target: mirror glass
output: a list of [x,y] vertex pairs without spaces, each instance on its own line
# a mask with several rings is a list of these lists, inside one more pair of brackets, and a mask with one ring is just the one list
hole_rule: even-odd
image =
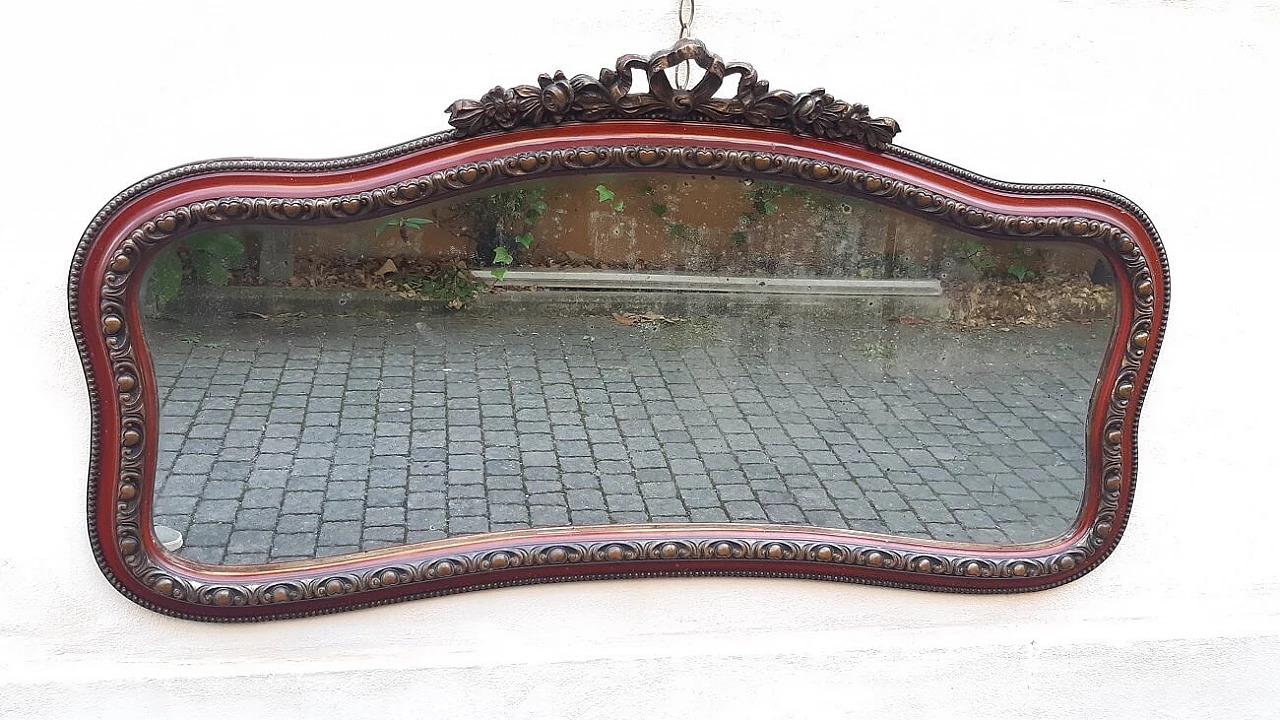
[[553,526],[661,522],[800,524],[946,541],[1004,545],[1048,540],[1070,528],[1083,498],[1085,428],[1099,367],[1113,332],[1114,280],[1101,255],[1082,244],[992,241],[870,202],[798,185],[720,176],[627,174],[565,177],[453,197],[373,221],[323,225],[226,225],[185,237],[163,250],[149,267],[141,301],[144,335],[156,373],[160,413],[153,521],[182,533],[181,557],[208,563],[257,563],[315,558],[484,532]]

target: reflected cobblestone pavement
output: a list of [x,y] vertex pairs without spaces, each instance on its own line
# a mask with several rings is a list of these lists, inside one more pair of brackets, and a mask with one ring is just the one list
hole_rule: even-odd
[[938,324],[839,331],[803,314],[707,316],[650,328],[620,325],[607,314],[574,314],[552,305],[544,310],[218,320],[152,321],[147,333],[158,374],[163,413],[154,519],[185,534],[184,558],[213,563],[253,563],[324,556],[480,532],[568,524],[711,521],[795,523],[955,541],[1017,543],[1044,540],[1068,529],[1082,497],[1084,423],[1097,370],[1110,329],[1106,324],[972,330]]

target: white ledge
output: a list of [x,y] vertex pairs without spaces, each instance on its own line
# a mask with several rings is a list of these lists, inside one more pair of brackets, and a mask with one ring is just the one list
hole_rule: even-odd
[[[942,291],[941,282],[935,279],[884,279],[726,276],[685,273],[654,273],[589,270],[522,269],[507,271],[501,283],[514,286],[536,286],[540,288],[671,291],[676,290],[705,292],[845,296],[917,296],[941,297]],[[489,270],[476,270],[476,278],[490,282],[494,280]]]

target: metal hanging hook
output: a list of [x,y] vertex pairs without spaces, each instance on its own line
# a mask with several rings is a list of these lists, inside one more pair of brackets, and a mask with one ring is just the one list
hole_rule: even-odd
[[[696,0],[680,0],[678,11],[678,19],[680,27],[679,34],[679,39],[688,39],[691,35],[691,28],[696,11]],[[687,90],[691,73],[691,61],[687,60],[682,64],[684,72],[682,78],[680,70],[682,66],[676,66],[674,74],[677,87],[681,90]]]

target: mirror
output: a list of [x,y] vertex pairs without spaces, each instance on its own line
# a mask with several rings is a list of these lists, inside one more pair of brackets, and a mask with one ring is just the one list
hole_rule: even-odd
[[[822,92],[771,90],[746,63],[725,63],[693,39],[647,56],[625,55],[597,77],[557,74],[450,106],[452,130],[358,157],[316,161],[220,160],[173,169],[137,183],[110,201],[88,226],[70,268],[70,317],[90,388],[89,540],[106,578],[128,598],[174,617],[227,621],[293,617],[494,586],[579,578],[712,574],[802,577],[964,592],[1016,592],[1059,586],[1094,569],[1117,544],[1134,499],[1137,418],[1168,314],[1168,268],[1158,234],[1140,207],[1108,190],[1072,185],[1020,185],[990,180],[894,144],[899,124]],[[694,89],[672,88],[663,70],[689,59],[706,71]]]
[[1008,545],[1048,540],[1069,530],[1084,497],[1086,420],[1092,388],[1113,331],[1115,298],[1111,275],[1100,253],[1085,245],[991,241],[861,199],[789,183],[705,174],[593,174],[522,184],[431,203],[379,220],[305,228],[235,225],[181,239],[156,258],[145,286],[143,329],[155,365],[160,409],[155,521],[184,534],[180,557],[208,563],[258,563],[330,556],[492,531],[615,523],[686,522],[797,524],[936,540]]

